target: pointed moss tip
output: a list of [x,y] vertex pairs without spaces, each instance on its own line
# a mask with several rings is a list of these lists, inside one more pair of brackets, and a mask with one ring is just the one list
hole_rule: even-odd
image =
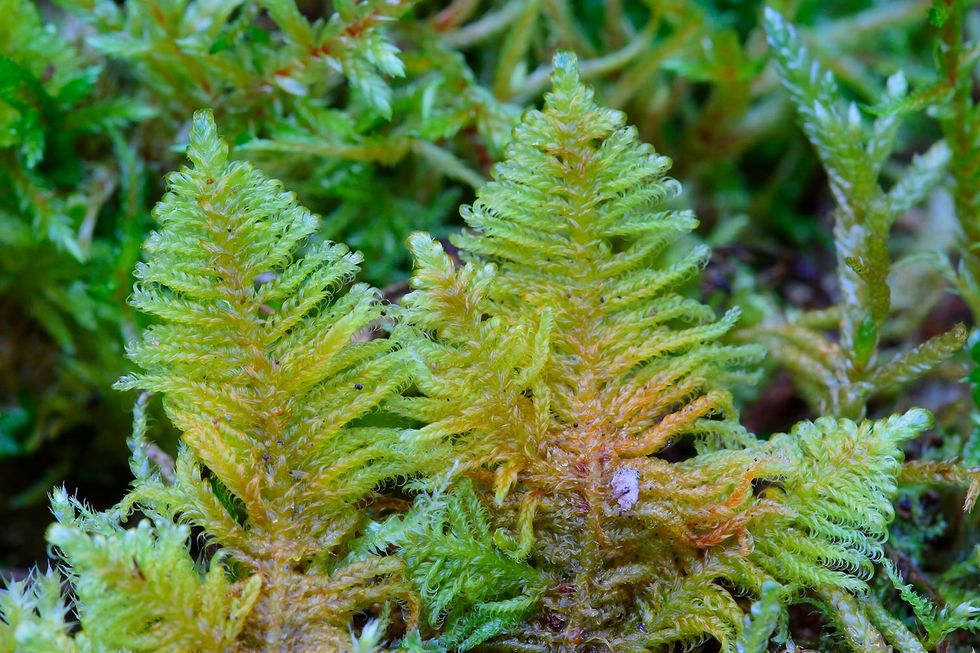
[[901,419],[911,431],[915,432],[916,435],[930,428],[934,425],[934,418],[932,414],[929,410],[922,408],[913,408],[906,413]]
[[553,59],[553,65],[552,82],[555,87],[564,84],[577,84],[579,81],[579,74],[578,59],[574,52],[564,50],[556,53]]
[[194,112],[190,132],[190,142],[192,147],[198,146],[217,137],[217,129],[214,118],[213,113],[210,109],[202,109]]
[[558,70],[563,69],[577,69],[578,62],[576,54],[574,52],[567,50],[563,50],[556,53],[553,58],[553,67]]
[[441,250],[441,246],[429,233],[422,231],[413,231],[406,239],[406,244],[409,250],[417,257],[427,250],[431,250],[437,247]]
[[771,46],[789,39],[795,38],[793,27],[779,11],[770,6],[766,6],[764,12],[763,23],[768,40]]
[[209,108],[196,111],[193,115],[189,136],[189,144],[187,155],[197,168],[212,175],[227,162],[228,146],[221,138],[218,132],[213,113]]

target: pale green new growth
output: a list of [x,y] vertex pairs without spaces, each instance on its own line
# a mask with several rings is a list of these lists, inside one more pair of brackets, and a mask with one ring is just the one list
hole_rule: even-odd
[[50,569],[42,574],[36,571],[27,580],[8,582],[5,589],[0,592],[0,613],[4,617],[0,622],[0,650],[5,652],[32,653],[50,653],[55,650],[70,653],[86,650],[75,644],[69,635],[72,625],[68,617],[69,608],[61,589],[61,576]]
[[80,631],[73,639],[71,623],[66,621],[68,609],[61,593],[61,579],[51,571],[30,583],[12,583],[0,596],[0,609],[7,623],[0,623],[0,650],[22,653],[77,653],[222,651],[233,650],[248,615],[259,595],[262,580],[256,575],[244,582],[235,582],[229,577],[219,556],[211,560],[210,569],[203,569],[189,555],[190,528],[159,516],[143,520],[137,527],[125,530],[114,513],[95,513],[59,489],[51,500],[58,522],[49,528],[48,539],[66,563],[77,606]]
[[[789,509],[789,517],[774,517],[764,530],[756,531],[754,558],[762,568],[786,584],[786,591],[813,590],[853,649],[886,652],[888,645],[904,653],[920,653],[935,646],[943,637],[957,629],[980,629],[975,607],[968,602],[939,611],[901,582],[882,549],[895,513],[892,508],[903,473],[901,444],[918,436],[933,423],[928,412],[918,409],[883,420],[858,424],[845,419],[820,418],[816,422],[799,424],[791,434],[773,436],[764,448],[773,453],[777,466],[788,464],[778,486],[766,490],[766,497]],[[867,585],[877,564],[882,566],[927,633],[922,642],[902,622],[891,615],[868,591]]]
[[262,578],[253,576],[243,583],[232,583],[219,556],[213,558],[207,570],[201,570],[189,553],[190,528],[160,517],[142,521],[136,528],[124,529],[108,515],[92,512],[59,490],[52,499],[53,510],[59,521],[50,528],[47,540],[57,548],[71,570],[70,578],[79,608],[80,623],[84,638],[108,650],[159,651],[219,651],[232,649],[260,592]]
[[790,434],[775,435],[762,447],[770,456],[766,477],[781,479],[777,485],[766,490],[765,495],[789,514],[772,516],[765,530],[757,530],[753,556],[766,571],[794,589],[835,587],[859,594],[868,590],[865,581],[871,577],[874,564],[883,560],[882,545],[887,537],[887,527],[895,516],[891,503],[897,494],[897,480],[903,456],[900,444],[917,436],[931,425],[932,419],[927,411],[916,409],[905,414],[874,422],[855,423],[845,419],[822,418],[797,425]]

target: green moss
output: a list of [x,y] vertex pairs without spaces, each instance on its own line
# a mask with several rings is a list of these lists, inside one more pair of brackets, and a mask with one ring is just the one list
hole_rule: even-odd
[[[110,0],[0,1],[0,453],[15,478],[0,500],[22,506],[56,485],[65,471],[132,488],[111,508],[96,511],[64,489],[53,490],[48,543],[62,571],[37,572],[0,590],[0,651],[625,651],[794,649],[965,652],[978,641],[977,429],[975,352],[961,352],[978,307],[976,248],[977,129],[975,24],[967,2],[777,2],[420,1],[160,0],[119,4]],[[14,518],[0,513],[0,539],[21,537]],[[129,396],[109,390],[140,390],[126,440]],[[108,471],[122,464],[127,440],[133,480]],[[185,148],[191,164],[165,177]]]

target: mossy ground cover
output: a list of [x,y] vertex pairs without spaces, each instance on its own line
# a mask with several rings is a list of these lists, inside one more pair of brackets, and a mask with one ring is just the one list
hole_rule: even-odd
[[724,2],[512,0],[294,2],[290,0],[0,0],[0,571],[0,651],[453,651],[836,650],[969,651],[980,626],[980,443],[977,238],[980,233],[980,12],[970,0]]

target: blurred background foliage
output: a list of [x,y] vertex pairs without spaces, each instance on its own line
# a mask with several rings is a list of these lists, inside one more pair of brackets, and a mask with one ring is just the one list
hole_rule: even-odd
[[[179,165],[192,111],[211,106],[221,130],[235,141],[235,156],[252,160],[325,218],[319,238],[344,241],[365,254],[365,278],[397,302],[410,268],[404,237],[415,229],[443,237],[461,225],[457,212],[501,157],[520,112],[539,103],[556,49],[573,49],[600,103],[624,110],[642,138],[673,159],[685,202],[702,220],[699,235],[717,249],[701,290],[713,305],[744,307],[740,338],[766,338],[774,350],[768,382],[744,395],[746,426],[765,435],[816,412],[793,372],[792,340],[818,332],[831,349],[838,336],[827,332],[840,296],[832,231],[834,200],[819,150],[811,147],[772,63],[763,25],[763,3],[752,0],[335,0],[0,0],[0,475],[0,567],[20,570],[42,556],[46,492],[64,481],[95,501],[112,501],[129,478],[125,457],[131,399],[109,388],[128,367],[121,351],[142,325],[125,300],[165,172]],[[952,152],[945,183],[916,206],[903,208],[886,240],[891,306],[875,326],[874,347],[905,350],[974,317],[980,306],[980,265],[971,246],[980,233],[980,127],[976,84],[980,14],[970,0],[774,0],[770,4],[795,24],[813,60],[836,77],[839,97],[871,115],[901,115],[892,154],[879,171],[883,188],[890,188],[916,156],[944,137]],[[919,404],[936,411],[943,429],[911,447],[910,458],[937,461],[954,455],[980,466],[980,437],[969,436],[980,422],[971,387],[959,380],[980,360],[980,344],[910,388],[899,385],[868,399],[867,412],[875,415]],[[902,492],[892,547],[906,566],[923,564],[928,551],[940,551],[953,564],[940,580],[927,580],[940,597],[976,580],[976,517],[956,517],[956,500],[912,485]],[[902,70],[911,91],[903,100],[882,104],[888,76]]]

